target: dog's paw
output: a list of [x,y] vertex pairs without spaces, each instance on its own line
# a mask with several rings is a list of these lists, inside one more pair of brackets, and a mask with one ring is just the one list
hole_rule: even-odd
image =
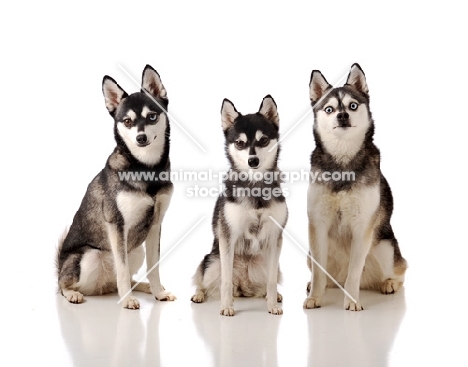
[[304,302],[303,306],[305,309],[309,309],[320,308],[321,306],[321,300],[317,298],[312,297],[308,297]]
[[274,306],[269,308],[268,311],[270,314],[277,315],[282,315],[283,313],[283,312],[282,308],[277,305]]
[[386,294],[392,294],[396,292],[401,288],[402,284],[403,283],[394,279],[388,279],[382,283],[380,287],[381,293]]
[[234,316],[234,309],[231,307],[225,307],[227,308],[222,308],[220,312],[221,315],[226,316]]
[[283,298],[283,297],[278,291],[277,294],[277,302],[280,303],[282,302]]
[[352,300],[345,299],[344,303],[344,307],[346,310],[353,311],[360,311],[364,310],[363,306],[362,305],[359,301],[355,302],[351,301]]
[[170,292],[166,291],[162,291],[155,294],[155,298],[160,301],[172,301],[176,300],[176,297]]
[[192,296],[191,301],[195,303],[202,303],[204,300],[204,296],[205,298],[204,292],[200,291],[198,291]]
[[83,294],[77,291],[71,291],[66,295],[66,299],[71,303],[77,304],[81,304],[83,301]]
[[128,296],[122,303],[122,305],[124,308],[133,309],[139,309],[140,307],[140,305],[139,300],[132,296]]

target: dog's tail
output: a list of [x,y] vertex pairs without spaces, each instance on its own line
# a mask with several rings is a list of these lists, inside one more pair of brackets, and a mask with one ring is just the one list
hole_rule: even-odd
[[69,231],[69,227],[66,227],[60,236],[58,240],[58,243],[56,251],[55,264],[57,277],[59,276],[60,270],[60,260],[59,262],[61,252],[62,250],[63,244],[67,236]]

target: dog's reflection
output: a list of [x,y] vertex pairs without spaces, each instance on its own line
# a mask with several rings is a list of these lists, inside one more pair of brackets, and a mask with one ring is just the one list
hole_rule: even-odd
[[[203,339],[213,358],[212,365],[219,366],[265,366],[274,367],[278,366],[277,357],[277,338],[281,317],[270,315],[265,310],[264,299],[250,299],[236,298],[236,313],[234,317],[219,316],[219,301],[207,301],[203,305],[193,304],[192,307],[194,323],[199,334]],[[254,319],[251,314],[245,317],[247,312],[256,314]]]
[[342,293],[337,289],[328,289],[327,291],[333,299],[332,303],[327,302],[321,309],[311,310],[306,310],[310,343],[308,361],[308,366],[332,366],[351,365],[372,367],[386,365],[392,350],[393,343],[397,335],[406,310],[404,294],[404,289],[393,295],[383,295],[368,291],[363,292],[362,299],[366,300],[364,311],[358,312],[347,311],[341,308]]
[[153,366],[160,366],[159,333],[159,327],[151,327],[145,328],[142,318],[148,317],[148,321],[153,325],[158,325],[161,311],[161,307],[153,305],[149,315],[143,315],[141,310],[137,311],[125,309],[116,304],[116,295],[100,296],[98,303],[90,297],[85,303],[79,305],[71,304],[63,296],[57,296],[57,307],[59,320],[63,337],[68,347],[74,366],[109,366],[116,367],[141,366],[149,363]]

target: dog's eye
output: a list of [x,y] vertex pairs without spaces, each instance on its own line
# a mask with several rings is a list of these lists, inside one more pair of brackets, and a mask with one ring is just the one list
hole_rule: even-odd
[[236,148],[240,150],[244,148],[245,146],[245,142],[241,140],[237,140],[236,142],[235,140],[235,144]]
[[355,110],[358,108],[358,104],[354,102],[352,102],[351,104],[350,102],[349,108],[354,111]]
[[270,139],[266,136],[262,136],[260,140],[259,139],[259,144],[263,147],[267,146],[269,143]]
[[329,106],[325,108],[325,112],[328,114],[330,114],[334,111],[333,107]]
[[130,118],[127,118],[123,119],[123,122],[126,127],[129,128],[132,126],[132,120]]
[[158,115],[155,113],[148,113],[147,115],[147,119],[151,122],[156,122],[158,118]]

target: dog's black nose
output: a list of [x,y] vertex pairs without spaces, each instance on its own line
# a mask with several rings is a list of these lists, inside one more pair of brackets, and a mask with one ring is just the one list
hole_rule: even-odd
[[349,119],[349,114],[346,112],[341,112],[337,114],[337,117],[338,121],[345,121]]
[[146,134],[139,134],[141,135],[137,135],[136,139],[139,144],[145,144],[147,142],[147,138]]
[[252,157],[248,159],[248,163],[249,167],[254,168],[258,167],[259,163],[259,158],[257,157]]

